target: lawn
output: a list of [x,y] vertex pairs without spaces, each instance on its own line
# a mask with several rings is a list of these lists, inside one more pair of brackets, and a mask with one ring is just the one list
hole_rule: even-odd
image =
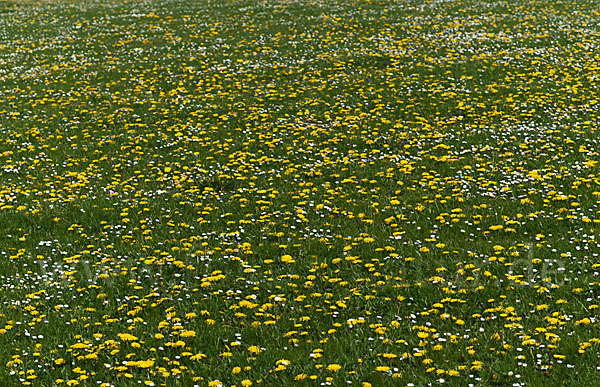
[[600,171],[600,17],[598,0],[421,1],[413,0],[296,0],[112,0],[68,1],[1,1],[0,7],[0,386],[326,386],[597,386],[600,375],[599,283]]

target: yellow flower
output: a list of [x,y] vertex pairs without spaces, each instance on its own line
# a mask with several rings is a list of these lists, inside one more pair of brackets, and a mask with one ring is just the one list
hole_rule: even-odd
[[121,340],[126,341],[135,341],[139,339],[137,337],[130,334],[124,333],[119,333],[118,335]]
[[195,361],[195,360],[199,360],[208,357],[204,354],[200,353],[197,354],[192,356],[190,356],[190,360]]
[[248,346],[248,351],[254,355],[259,354],[261,351],[259,347],[257,346],[250,346],[249,348]]
[[284,263],[294,263],[295,261],[292,257],[292,256],[286,254],[281,257],[281,261]]
[[334,372],[336,372],[342,368],[341,365],[337,364],[331,364],[327,366],[327,370]]
[[180,334],[180,337],[187,338],[191,337],[195,337],[196,336],[196,332],[192,330],[188,330],[190,331],[185,331]]
[[479,361],[473,361],[472,363],[471,370],[478,370],[482,368],[483,364],[483,362]]
[[137,362],[137,367],[142,368],[148,368],[153,366],[155,362],[153,361],[155,360],[142,360]]

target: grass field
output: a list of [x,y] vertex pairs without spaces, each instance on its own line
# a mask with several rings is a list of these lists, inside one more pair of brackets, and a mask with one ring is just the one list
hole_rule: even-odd
[[600,107],[600,2],[590,0],[440,1],[310,1],[175,1],[107,1],[0,2],[0,386],[310,386],[315,385],[352,386],[597,386],[600,375],[599,284],[600,164],[598,135]]

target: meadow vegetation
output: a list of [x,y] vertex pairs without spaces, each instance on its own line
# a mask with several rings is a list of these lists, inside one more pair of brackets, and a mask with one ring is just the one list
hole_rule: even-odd
[[429,385],[478,386],[597,386],[600,369],[600,333],[598,329],[600,193],[598,126],[600,106],[600,16],[597,0],[440,1],[390,0],[57,1],[0,2],[0,386],[286,386],[290,385],[419,386]]

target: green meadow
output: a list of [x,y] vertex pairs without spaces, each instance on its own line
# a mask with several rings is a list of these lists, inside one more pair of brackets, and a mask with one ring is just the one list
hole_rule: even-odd
[[1,1],[0,5],[0,386],[205,386],[209,387],[288,386],[597,386],[600,375],[600,240],[600,142],[600,2],[592,0],[396,0],[213,0]]

